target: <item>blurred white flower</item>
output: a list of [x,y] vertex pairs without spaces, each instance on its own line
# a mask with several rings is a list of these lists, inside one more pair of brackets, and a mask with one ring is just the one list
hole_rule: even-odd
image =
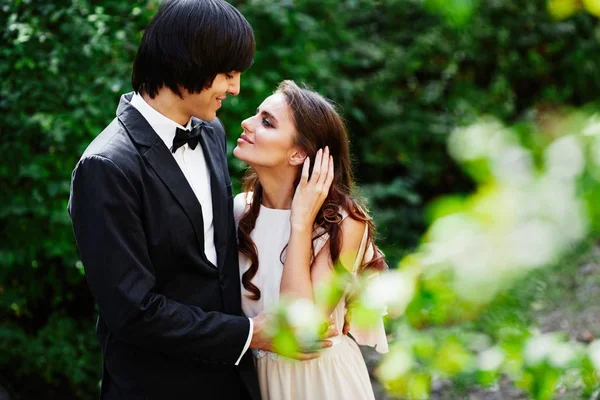
[[505,356],[503,351],[497,347],[493,347],[483,351],[479,353],[477,362],[479,370],[488,371],[493,371],[498,370],[504,360]]
[[323,321],[322,313],[318,309],[311,301],[304,299],[299,299],[291,303],[286,310],[286,317],[291,326],[295,327],[296,334],[299,340],[309,342],[318,338],[319,334],[319,330]]
[[465,233],[469,236],[481,232],[481,226],[467,215],[462,213],[455,213],[443,217],[435,221],[428,233],[431,242],[439,242],[451,239],[459,232]]
[[577,198],[574,181],[561,181],[553,179],[550,177],[544,177],[538,182],[537,191],[539,210],[539,215],[553,222],[556,230],[560,235],[563,246],[582,239],[588,233],[588,220],[584,206]]
[[498,179],[504,183],[512,185],[524,185],[532,183],[534,179],[533,166],[533,162],[532,157],[529,151],[519,146],[509,146],[502,150],[498,149],[497,154],[492,153],[492,169],[493,173]]
[[547,334],[543,334],[539,336],[530,338],[527,342],[525,347],[524,354],[525,361],[530,365],[536,365],[548,359],[548,356],[555,351],[559,343],[557,336],[549,333]]
[[385,356],[378,369],[379,378],[384,382],[393,380],[403,375],[412,368],[414,361],[413,355],[409,350],[402,346],[396,346],[391,348],[389,353]]
[[588,348],[588,354],[591,361],[594,367],[597,371],[600,371],[600,339],[597,339],[590,344]]
[[481,191],[475,196],[470,209],[470,214],[482,225],[484,230],[488,233],[491,229],[498,230],[509,230],[523,214],[524,207],[527,202],[525,197],[526,191],[524,192],[521,187],[516,187],[507,185],[497,184]]
[[465,278],[470,278],[474,280],[478,280],[479,275],[488,275],[491,271],[486,271],[488,266],[496,261],[493,258],[495,252],[491,245],[491,241],[489,237],[489,233],[482,233],[478,236],[464,237],[462,242],[454,242],[456,248],[450,260],[452,265],[458,276],[465,275]]
[[506,192],[505,197],[510,198],[514,206],[512,226],[517,224],[524,219],[534,218],[538,218],[540,214],[540,198],[538,186],[539,186],[538,181],[534,180],[531,185],[518,187],[513,186],[509,187],[504,187],[502,191]]
[[465,268],[455,268],[454,290],[458,296],[467,301],[477,304],[484,304],[491,300],[503,286],[506,281],[506,270],[484,264],[477,266],[471,265],[469,269]]
[[577,135],[568,135],[555,140],[545,151],[545,161],[546,169],[549,175],[557,178],[570,179],[574,178],[581,174],[585,167],[585,160],[583,146]]
[[533,268],[545,265],[551,261],[556,255],[556,240],[554,227],[546,221],[539,219],[530,219],[524,221],[514,228],[514,229],[509,235],[510,249],[508,249],[511,259],[510,263],[516,267],[524,267]]
[[567,181],[555,179],[555,177],[547,176],[543,176],[534,188],[535,192],[531,194],[537,196],[535,200],[540,206],[539,213],[546,215],[558,221],[565,219],[574,203],[575,189],[575,183],[571,180]]
[[511,143],[510,137],[508,132],[500,122],[492,118],[488,118],[466,127],[455,129],[451,134],[448,141],[448,148],[450,153],[456,160],[463,161],[468,161],[480,158],[488,158],[491,153],[498,151]]
[[435,221],[428,232],[429,242],[423,247],[425,251],[425,262],[428,264],[434,264],[447,262],[459,257],[473,247],[473,243],[483,234],[483,229],[479,224],[465,214],[456,213],[446,216]]
[[492,340],[491,337],[482,333],[470,332],[464,336],[465,342],[466,347],[472,351],[479,353],[490,348],[492,344]]
[[373,310],[381,310],[382,314],[386,307],[389,313],[397,316],[402,314],[413,297],[415,290],[415,276],[409,272],[395,270],[383,273],[378,278],[371,281],[365,289],[361,297],[361,303],[366,307]]
[[591,140],[589,144],[588,152],[590,159],[590,164],[589,169],[591,174],[595,180],[600,181],[600,134],[595,136]]
[[600,118],[597,114],[593,114],[588,120],[586,126],[583,131],[582,134],[585,136],[589,136],[600,135]]
[[595,136],[593,140],[590,145],[590,155],[592,163],[597,167],[600,167],[600,135]]
[[565,368],[574,358],[576,354],[575,348],[573,348],[570,344],[566,343],[561,343],[556,345],[554,349],[550,354],[549,359],[550,363],[556,367],[561,368]]

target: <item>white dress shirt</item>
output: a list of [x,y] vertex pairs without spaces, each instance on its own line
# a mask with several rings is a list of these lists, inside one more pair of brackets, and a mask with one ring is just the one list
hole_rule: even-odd
[[[202,146],[198,144],[195,149],[191,149],[187,143],[180,147],[172,154],[191,187],[201,206],[204,226],[204,251],[207,258],[216,268],[217,258],[214,236],[213,211],[211,193],[210,176]],[[151,107],[138,93],[134,93],[130,103],[138,110],[161,139],[170,151],[177,128],[191,131],[191,119],[185,127],[170,119]],[[250,345],[253,329],[253,322],[250,318],[250,325],[249,335],[243,350],[235,365],[238,365],[242,357]]]

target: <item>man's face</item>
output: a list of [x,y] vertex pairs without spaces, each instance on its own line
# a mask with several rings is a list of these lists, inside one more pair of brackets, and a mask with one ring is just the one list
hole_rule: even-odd
[[206,121],[210,121],[216,118],[217,111],[221,106],[222,101],[229,95],[235,96],[239,95],[241,72],[231,72],[229,73],[223,73],[216,75],[211,87],[203,90],[199,93],[190,94],[187,90],[183,90],[184,102],[187,113],[191,115]]

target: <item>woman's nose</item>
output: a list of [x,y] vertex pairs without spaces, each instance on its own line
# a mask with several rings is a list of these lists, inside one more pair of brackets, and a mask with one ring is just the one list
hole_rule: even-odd
[[251,118],[246,118],[248,119],[243,120],[241,124],[242,130],[250,132],[251,130],[251,122],[250,124]]

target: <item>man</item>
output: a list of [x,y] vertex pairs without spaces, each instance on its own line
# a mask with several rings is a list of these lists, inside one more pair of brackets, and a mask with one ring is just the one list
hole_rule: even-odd
[[241,73],[252,64],[255,46],[252,28],[236,9],[222,0],[168,0],[163,4],[145,32],[134,62],[132,80],[134,92],[122,96],[117,111],[117,116],[89,146],[73,172],[69,211],[88,283],[99,307],[97,331],[103,354],[102,399],[260,399],[260,394],[249,346],[268,348],[263,319],[250,320],[241,314],[238,257],[232,207],[232,191],[226,163],[226,136],[216,113],[227,96],[239,94]]

